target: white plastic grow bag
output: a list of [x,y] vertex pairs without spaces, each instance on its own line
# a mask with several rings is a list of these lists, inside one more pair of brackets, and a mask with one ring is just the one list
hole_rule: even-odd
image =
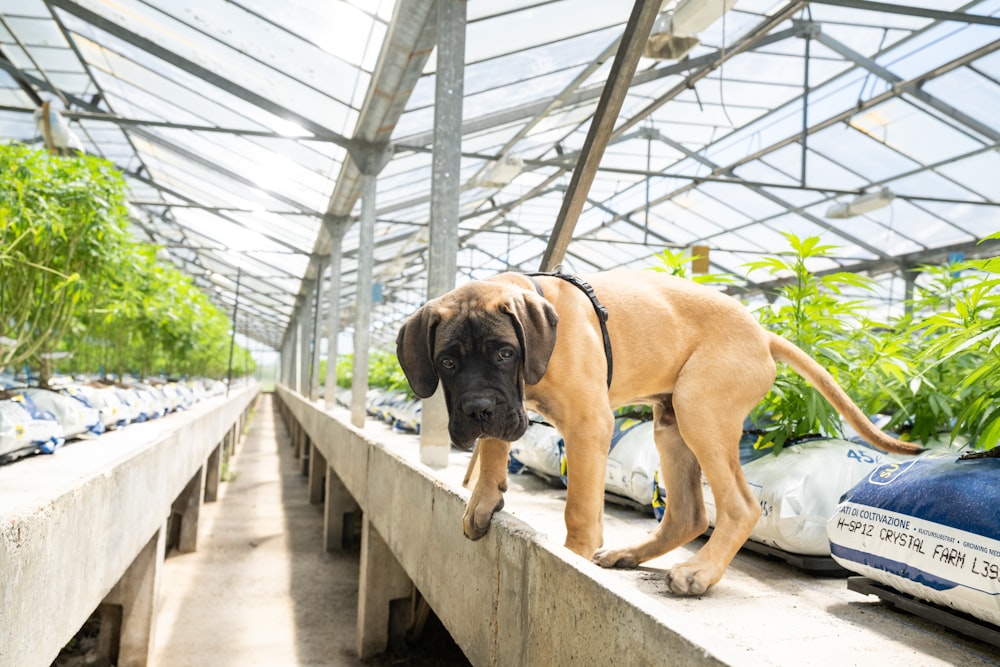
[[512,460],[521,464],[530,471],[555,482],[563,479],[564,472],[562,468],[563,458],[563,439],[553,426],[532,421],[522,437],[511,444],[510,455]]
[[[779,455],[767,453],[742,464],[743,473],[754,495],[761,505],[762,514],[750,536],[751,540],[795,554],[818,556],[830,556],[830,545],[827,536],[827,521],[834,515],[842,495],[881,463],[900,460],[904,457],[884,453],[864,445],[837,439],[819,439],[785,446]],[[703,477],[702,488],[710,525],[715,526],[716,504],[710,488]]]
[[0,400],[0,457],[26,450],[33,450],[35,446],[29,438],[27,428],[28,423],[32,418],[22,404],[11,400]]
[[1000,626],[1000,520],[996,509],[1000,507],[1000,458],[961,460],[955,452],[931,452],[909,460],[880,465],[847,493],[826,526],[833,557],[842,566],[902,592],[933,603],[962,611]]
[[20,454],[29,454],[38,451],[49,455],[65,442],[64,430],[51,414],[44,413],[22,396],[18,395],[11,399],[0,401],[0,457],[7,459],[13,458]]
[[406,431],[419,433],[422,410],[422,400],[413,398],[404,395],[404,401],[393,405],[391,411],[393,428],[400,429]]
[[66,438],[73,438],[88,434],[97,435],[104,432],[104,427],[99,411],[95,408],[89,407],[83,402],[65,394],[38,388],[26,388],[18,391],[23,395],[30,398],[31,402],[41,410],[52,414],[63,428],[63,433]]
[[67,385],[62,391],[73,398],[83,401],[99,411],[100,418],[105,430],[125,426],[128,422],[127,408],[115,390],[111,387],[102,387],[90,385]]
[[662,476],[659,472],[660,462],[653,435],[654,427],[653,422],[628,418],[617,418],[615,422],[615,426],[605,474],[605,491],[629,499],[652,509],[657,482]]

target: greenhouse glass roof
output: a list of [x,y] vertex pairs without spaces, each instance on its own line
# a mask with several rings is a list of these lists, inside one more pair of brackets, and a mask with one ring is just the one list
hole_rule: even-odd
[[[978,241],[1000,229],[1000,0],[878,2],[863,0],[667,0],[673,27],[654,26],[651,38],[626,31],[633,2],[473,0],[466,7],[457,283],[506,270],[538,270],[582,152],[621,41],[639,39],[661,47],[660,58],[641,57],[573,229],[562,266],[573,273],[652,264],[663,249],[708,246],[712,271],[733,274],[739,291],[761,293],[774,278],[745,264],[788,247],[782,233],[821,237],[838,251],[812,268],[869,272],[883,279],[885,300],[902,298],[901,272],[920,263],[997,253],[998,243]],[[85,151],[111,159],[127,176],[135,235],[158,245],[228,312],[238,298],[237,330],[277,349],[331,247],[331,228],[345,222],[341,284],[342,329],[352,328],[359,258],[360,173],[355,163],[375,147],[390,157],[376,179],[374,277],[383,294],[372,313],[374,344],[390,346],[400,320],[426,299],[438,23],[433,0],[286,0],[5,0],[0,11],[0,137],[43,145],[34,111],[46,102],[61,114]]]

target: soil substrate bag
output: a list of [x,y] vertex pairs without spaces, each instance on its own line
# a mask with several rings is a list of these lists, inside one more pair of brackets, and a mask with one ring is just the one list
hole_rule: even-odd
[[97,408],[89,407],[76,398],[49,390],[34,388],[26,388],[20,392],[27,397],[41,410],[52,414],[63,428],[64,435],[68,439],[87,433],[98,435],[104,432],[104,426]]
[[961,611],[1000,626],[1000,458],[961,459],[956,453],[929,453],[913,459],[881,465],[848,492],[827,525],[833,556],[842,566],[914,597]]
[[[63,429],[54,416],[39,409],[27,396],[18,395],[11,399],[0,402],[4,407],[3,423],[12,423],[13,440],[8,442],[10,449],[5,448],[2,454],[39,452],[45,454],[51,454],[66,441]],[[0,427],[1,431],[7,427]]]
[[653,433],[655,424],[651,421],[628,418],[616,418],[605,476],[605,491],[632,500],[639,504],[652,508],[656,490],[656,481],[661,477],[658,473],[660,464]]
[[[762,514],[750,536],[751,540],[791,553],[814,556],[830,556],[830,547],[827,532],[827,522],[836,511],[838,503],[845,492],[867,476],[880,463],[899,460],[899,456],[889,455],[861,444],[838,439],[823,438],[784,446],[780,454],[763,453],[769,450],[755,450],[745,442],[741,443],[742,470],[752,492],[760,503]],[[715,526],[716,508],[714,497],[707,483],[703,478],[702,487],[710,525]]]
[[552,482],[563,479],[563,438],[553,427],[547,424],[536,423],[532,421],[521,438],[511,444],[510,456],[513,463],[518,462],[530,471],[536,473]]

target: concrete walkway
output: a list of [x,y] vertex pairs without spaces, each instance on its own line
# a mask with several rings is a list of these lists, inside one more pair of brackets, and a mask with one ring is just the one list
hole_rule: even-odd
[[362,665],[355,651],[358,573],[358,553],[324,554],[322,542],[322,506],[308,504],[305,478],[301,475],[284,426],[276,412],[271,394],[262,394],[250,428],[231,465],[237,474],[235,481],[221,484],[218,502],[203,505],[196,553],[168,555],[162,572],[153,659],[153,667],[244,667],[258,665],[271,667],[346,666]]

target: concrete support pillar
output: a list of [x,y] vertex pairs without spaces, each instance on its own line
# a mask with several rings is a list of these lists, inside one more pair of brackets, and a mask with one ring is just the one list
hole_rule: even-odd
[[299,459],[300,467],[300,473],[304,476],[308,476],[310,461],[312,454],[313,444],[311,439],[303,428],[301,437],[302,443]]
[[293,420],[290,427],[292,444],[295,456],[297,461],[302,457],[302,431],[301,427],[297,422]]
[[98,661],[104,664],[115,664],[119,667],[145,667],[149,662],[154,640],[154,621],[160,569],[163,561],[165,530],[161,528],[140,552],[119,581],[112,589],[99,608],[101,615],[100,633],[98,639]]
[[324,531],[324,542],[326,551],[343,551],[348,541],[347,536],[347,531],[351,525],[350,518],[360,512],[360,507],[341,480],[332,467],[328,467],[325,476]]
[[211,453],[208,458],[205,467],[205,487],[204,502],[213,502],[217,500],[219,484],[221,478],[222,444],[220,443]]
[[196,473],[172,505],[172,514],[179,515],[180,525],[177,548],[179,552],[184,553],[194,552],[197,548],[198,529],[199,517],[203,496],[205,472],[204,465]]
[[394,600],[404,599],[408,601],[412,597],[413,589],[412,583],[388,546],[367,519],[363,519],[360,565],[357,640],[357,651],[360,659],[364,661],[386,650],[394,633],[390,630],[408,624],[405,619],[394,618],[393,610],[409,609],[408,605],[392,605]]
[[311,449],[308,468],[308,496],[310,504],[319,504],[323,502],[324,493],[325,477],[328,467],[326,459],[320,451],[314,445]]
[[[465,40],[467,3],[463,0],[437,0],[437,32],[438,36],[432,167],[431,213],[429,227],[427,298],[433,299],[454,288],[457,270],[461,151],[462,106],[464,91]],[[447,432],[447,418],[442,389],[422,403],[420,458],[422,463],[434,467],[447,467],[450,439]]]

